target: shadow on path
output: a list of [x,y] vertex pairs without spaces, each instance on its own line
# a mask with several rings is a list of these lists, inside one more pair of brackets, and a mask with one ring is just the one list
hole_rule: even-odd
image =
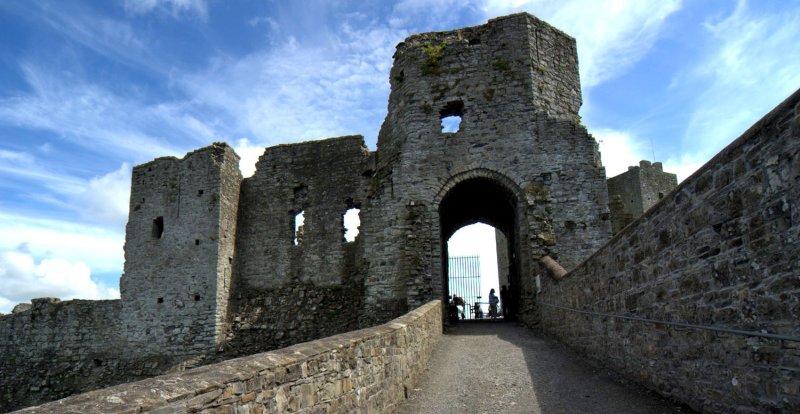
[[466,321],[448,329],[429,362],[428,370],[407,401],[398,408],[397,413],[640,413],[693,413],[690,409],[659,396],[637,385],[624,382],[610,371],[594,367],[559,343],[513,323],[498,321]]

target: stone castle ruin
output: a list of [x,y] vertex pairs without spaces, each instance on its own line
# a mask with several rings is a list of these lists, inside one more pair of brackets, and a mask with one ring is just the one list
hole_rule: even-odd
[[[576,336],[582,324],[547,307],[577,297],[570,307],[604,299],[607,312],[619,305],[636,308],[629,295],[602,290],[600,298],[560,280],[563,271],[592,272],[585,264],[647,243],[637,240],[611,253],[605,243],[630,239],[626,226],[653,220],[652,210],[641,219],[634,220],[659,200],[672,200],[675,176],[662,171],[661,163],[644,162],[607,182],[597,144],[579,120],[581,97],[575,40],[527,13],[494,19],[483,25],[446,32],[412,35],[397,46],[390,77],[391,89],[387,115],[379,133],[376,151],[369,151],[360,135],[265,148],[252,177],[242,179],[234,149],[220,142],[178,158],[160,158],[134,168],[120,300],[60,302],[48,299],[34,300],[30,310],[0,317],[2,390],[0,409],[13,409],[93,389],[270,350],[389,321],[431,301],[447,298],[447,241],[458,228],[480,221],[494,226],[501,234],[514,315],[525,324],[555,331],[558,324],[569,324]],[[344,239],[343,215],[351,209],[359,209],[360,232],[354,242]],[[665,248],[681,231],[656,224],[649,236]],[[456,132],[443,132],[442,120],[451,116],[461,120]],[[538,293],[535,279],[558,274]],[[598,263],[598,279],[616,264]],[[613,277],[597,284],[632,286]],[[635,256],[629,266],[640,266],[644,256]],[[553,291],[565,291],[563,298],[544,295]],[[295,226],[299,215],[304,219],[302,229]],[[738,162],[728,175],[740,174]],[[716,178],[705,186],[720,186]]]

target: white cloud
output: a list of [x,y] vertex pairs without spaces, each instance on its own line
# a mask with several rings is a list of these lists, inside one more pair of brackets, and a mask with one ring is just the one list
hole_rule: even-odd
[[124,226],[128,219],[131,179],[131,166],[127,163],[123,163],[120,168],[107,174],[90,179],[82,192],[74,198],[70,206],[78,211],[85,220],[89,222],[116,225],[120,228]]
[[202,102],[205,111],[229,124],[230,129],[256,142],[268,145],[352,134],[364,134],[371,145],[386,112],[385,105],[376,105],[375,102],[386,102],[389,92],[388,71],[391,66],[394,47],[405,35],[404,31],[390,29],[367,22],[365,29],[343,22],[336,33],[332,33],[323,44],[306,45],[291,38],[273,49],[261,51],[236,59],[224,56],[217,57],[212,66],[201,72],[181,78],[178,82],[192,102]]
[[0,122],[31,129],[43,129],[93,151],[137,161],[149,160],[158,156],[182,154],[186,150],[173,147],[160,135],[169,130],[171,135],[201,144],[211,142],[214,138],[207,135],[209,129],[198,127],[197,122],[187,122],[188,113],[165,105],[148,106],[128,97],[122,97],[91,83],[87,83],[82,79],[73,79],[63,73],[25,62],[21,69],[32,92],[25,94],[0,98]]
[[264,152],[266,146],[252,145],[247,138],[240,138],[234,146],[234,150],[240,157],[239,167],[243,177],[250,177],[255,173],[257,160]]
[[208,14],[208,9],[206,0],[125,0],[124,5],[126,10],[135,14],[144,14],[156,11],[165,12],[176,18],[180,17],[183,13],[195,15],[206,21]]
[[622,0],[607,2],[592,0],[572,0],[553,2],[542,0],[486,0],[483,9],[489,18],[517,11],[527,11],[546,21],[561,30],[576,38],[579,57],[582,86],[588,89],[610,79],[622,75],[647,54],[657,38],[666,19],[681,8],[681,0],[658,0],[654,1]]
[[37,159],[29,153],[23,152],[0,150],[0,158],[3,162],[0,165],[0,173],[13,177],[15,179],[7,181],[12,185],[28,188],[31,181],[39,183],[48,189],[63,194],[67,194],[79,192],[83,187],[83,181],[77,178],[67,175],[57,173],[46,168],[39,164]]
[[0,312],[9,313],[14,304],[20,302],[28,302],[31,298],[42,297],[57,297],[63,299],[96,299],[119,298],[119,290],[92,281],[90,268],[82,262],[72,262],[61,259],[44,259],[37,262],[30,253],[18,251],[5,251],[0,253],[0,300]]
[[110,230],[104,227],[91,226],[53,219],[45,219],[0,212],[0,252],[19,251],[21,246],[25,246],[24,250],[37,259],[57,259],[72,263],[84,263],[97,273],[120,273],[124,260],[123,254],[124,234],[121,230]]
[[684,152],[693,154],[691,162],[707,160],[738,136],[800,86],[800,46],[800,8],[789,8],[779,13],[770,13],[751,10],[746,2],[740,1],[732,14],[716,22],[706,22],[706,28],[711,38],[711,49],[705,55],[709,56],[673,81],[673,88],[693,89],[699,91],[689,103],[693,111],[683,140]]
[[115,171],[86,180],[71,175],[50,170],[39,164],[39,160],[27,153],[0,150],[0,160],[6,161],[0,164],[0,172],[16,178],[5,185],[11,187],[22,194],[27,191],[27,199],[42,201],[65,210],[75,210],[86,222],[110,225],[122,228],[127,220],[131,180],[131,169],[129,163],[124,163]]
[[22,152],[13,151],[5,150],[0,149],[0,160],[3,160],[7,162],[11,162],[23,164],[28,164],[32,163],[33,159],[29,154]]
[[686,179],[707,162],[709,160],[699,160],[695,157],[691,155],[684,155],[674,159],[671,158],[666,161],[664,165],[664,171],[676,174],[679,183]]
[[601,154],[602,163],[606,170],[606,177],[612,177],[627,171],[629,166],[638,166],[640,160],[649,159],[646,155],[647,149],[628,132],[602,128],[593,131],[592,134],[598,143]]
[[[138,36],[141,32],[137,33],[131,25],[126,22],[97,15],[87,8],[82,8],[74,2],[43,3],[33,2],[25,2],[19,4],[25,14],[37,16],[50,28],[76,44],[83,46],[110,59],[141,69],[157,71],[163,71],[165,59],[157,59],[153,56],[151,46],[148,42]],[[59,60],[63,59],[65,54],[69,54],[74,51],[70,48],[65,48],[60,51]]]

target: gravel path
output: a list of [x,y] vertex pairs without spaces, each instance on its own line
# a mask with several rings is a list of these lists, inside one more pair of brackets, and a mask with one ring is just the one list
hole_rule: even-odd
[[532,331],[511,323],[486,321],[482,322],[461,322],[458,326],[448,329],[431,358],[427,371],[406,402],[397,409],[398,414],[443,413],[642,413],[691,413],[690,409],[675,404],[637,386],[619,383],[609,371],[592,367],[555,341],[541,337]]

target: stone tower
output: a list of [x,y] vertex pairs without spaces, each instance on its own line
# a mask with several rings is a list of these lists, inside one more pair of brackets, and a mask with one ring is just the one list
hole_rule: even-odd
[[677,175],[663,171],[662,163],[643,160],[636,166],[630,166],[626,172],[618,175],[607,180],[609,194],[612,229],[614,234],[616,234],[654,205],[677,186]]
[[[382,320],[432,299],[447,296],[447,240],[460,227],[480,221],[491,225],[505,234],[509,249],[509,284],[516,298],[532,298],[530,275],[537,273],[538,259],[546,255],[556,258],[568,269],[587,257],[610,237],[605,177],[596,143],[579,121],[581,98],[575,40],[530,14],[518,14],[490,20],[487,24],[453,31],[413,35],[398,45],[390,75],[391,89],[388,112],[379,135],[377,164],[362,221],[363,242],[369,266],[365,283],[367,316]],[[442,123],[451,120],[461,121],[457,128]]]
[[129,220],[126,229],[124,274],[121,279],[121,295],[125,318],[124,324],[130,341],[141,348],[188,354],[199,354],[213,349],[223,336],[231,280],[241,174],[238,166],[239,158],[227,144],[215,144],[188,154],[182,159],[166,157],[135,167],[133,171]]

